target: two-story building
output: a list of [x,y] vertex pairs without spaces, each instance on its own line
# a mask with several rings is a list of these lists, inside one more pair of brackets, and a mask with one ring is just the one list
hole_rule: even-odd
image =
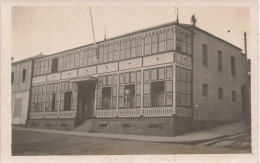
[[194,120],[203,121],[233,121],[242,117],[242,104],[241,85],[245,82],[243,76],[245,72],[241,70],[243,66],[242,62],[241,49],[197,27],[176,22],[168,23],[148,28],[98,42],[96,48],[91,44],[53,54],[34,60],[32,83],[32,91],[30,103],[30,110],[27,125],[31,127],[62,129],[71,130],[75,128],[84,131],[102,132],[172,136],[192,131]]

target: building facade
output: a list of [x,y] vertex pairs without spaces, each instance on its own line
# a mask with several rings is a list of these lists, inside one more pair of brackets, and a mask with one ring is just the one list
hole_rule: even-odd
[[29,104],[29,95],[31,82],[30,80],[31,78],[32,62],[31,60],[27,60],[16,63],[12,63],[12,71],[11,78],[12,88],[11,86],[12,92],[12,101],[11,106],[12,120],[12,124],[25,124],[27,119],[28,108]]
[[[34,60],[34,65],[32,69],[32,90],[27,125],[31,127],[47,128],[71,130],[77,128],[83,128],[96,132],[104,132],[169,136],[175,136],[192,130],[194,120],[224,120],[233,121],[241,117],[241,86],[243,82],[242,76],[244,72],[240,72],[241,63],[241,49],[194,27],[174,22],[161,25],[137,31],[103,41],[97,43],[97,48],[92,44],[61,52]],[[216,63],[221,63],[222,67],[217,65]],[[222,61],[217,62],[217,58]]]
[[33,59],[43,57],[43,55],[37,55],[37,56],[26,59],[16,62],[12,63],[11,70],[11,83],[12,99],[11,106],[12,124],[25,124],[26,122],[28,113],[30,96],[30,92],[32,76]]

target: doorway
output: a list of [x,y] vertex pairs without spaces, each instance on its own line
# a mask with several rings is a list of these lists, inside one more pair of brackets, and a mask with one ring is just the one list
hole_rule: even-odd
[[95,81],[81,81],[83,82],[78,82],[78,95],[77,100],[78,98],[77,111],[77,119],[80,121],[78,122],[83,122],[87,119],[91,119],[94,118],[94,110],[95,92]]

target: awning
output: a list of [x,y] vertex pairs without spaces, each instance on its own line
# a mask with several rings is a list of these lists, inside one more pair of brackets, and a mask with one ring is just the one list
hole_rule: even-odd
[[98,78],[91,76],[87,76],[89,77],[85,77],[72,79],[71,78],[70,82],[76,82],[89,81],[96,81],[97,79]]

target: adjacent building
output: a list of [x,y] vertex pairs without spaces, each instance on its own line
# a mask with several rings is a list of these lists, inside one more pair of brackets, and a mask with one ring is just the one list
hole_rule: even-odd
[[241,49],[193,25],[181,24],[177,21],[148,28],[98,42],[96,48],[91,44],[57,53],[33,60],[34,64],[32,68],[32,87],[29,110],[26,126],[33,127],[59,129],[101,132],[173,136],[188,132],[193,129],[194,120],[207,122],[212,121],[234,121],[242,118],[242,103],[241,86],[245,84],[246,74],[245,67],[246,57],[241,53]]
[[32,75],[33,59],[36,58],[42,57],[44,55],[39,55],[37,56],[12,63],[11,74],[11,83],[12,99],[11,108],[12,120],[12,124],[24,124],[26,123],[29,105],[30,93]]

